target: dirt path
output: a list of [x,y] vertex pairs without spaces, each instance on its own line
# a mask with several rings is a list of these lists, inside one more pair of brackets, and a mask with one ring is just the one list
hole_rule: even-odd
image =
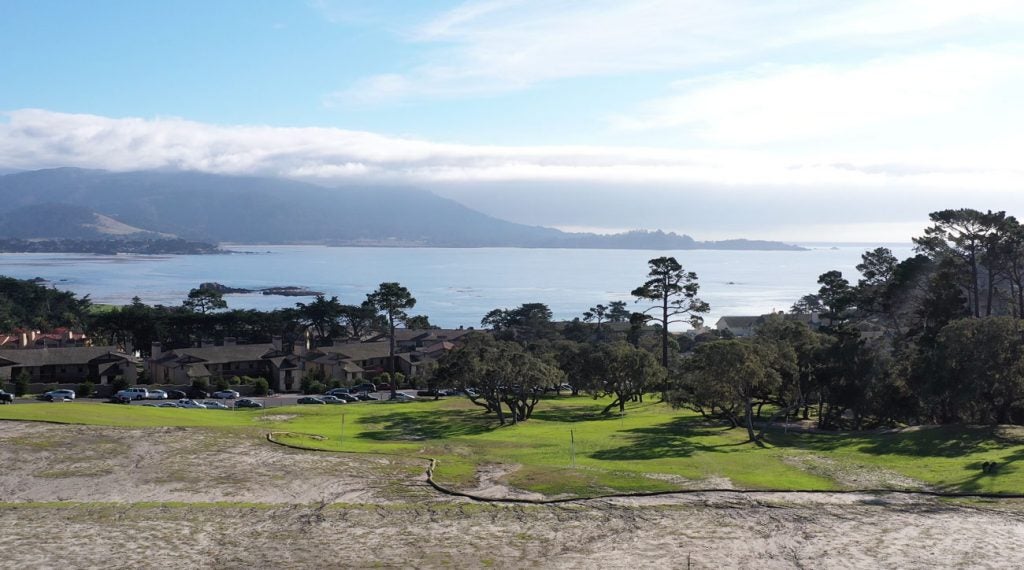
[[[479,503],[441,496],[423,484],[423,463],[359,456],[296,452],[260,441],[195,430],[144,430],[6,423],[0,423],[0,516],[0,568],[309,568],[313,567],[460,568],[687,568],[740,568],[1024,568],[1024,501],[954,501],[902,494],[766,493],[711,492],[630,499],[589,500],[570,504],[535,506]],[[481,489],[519,494],[502,483],[512,466],[489,466],[479,476]],[[250,505],[209,505],[210,500],[258,503]],[[57,505],[33,501],[65,499]]]

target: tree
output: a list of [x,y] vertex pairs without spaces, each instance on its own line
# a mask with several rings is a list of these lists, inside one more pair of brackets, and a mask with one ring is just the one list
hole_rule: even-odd
[[583,313],[583,320],[586,322],[595,322],[597,326],[598,331],[600,331],[602,323],[605,321],[609,307],[599,304]]
[[988,273],[985,285],[987,289],[985,315],[991,315],[993,298],[996,282],[999,237],[1008,222],[1005,212],[983,212],[967,208],[934,212],[929,215],[933,225],[925,229],[925,235],[914,239],[917,250],[927,254],[937,261],[944,257],[952,259],[964,268],[961,283],[967,294],[968,305],[975,319],[982,316],[981,304],[982,272]]
[[608,322],[615,323],[621,323],[628,322],[630,316],[630,312],[625,301],[611,301],[608,306],[607,317]]
[[[396,282],[385,282],[380,284],[377,290],[367,295],[367,302],[378,311],[387,321],[389,336],[389,352],[388,371],[394,374],[395,370],[395,332],[397,323],[404,321],[407,317],[405,310],[415,306],[416,300],[407,289]],[[392,398],[397,392],[397,386],[392,386]]]
[[495,332],[501,334],[504,339],[530,340],[550,337],[553,331],[552,312],[546,304],[540,303],[525,303],[514,309],[495,309],[488,312],[481,321],[482,326],[491,328]]
[[341,317],[345,322],[351,336],[356,339],[360,339],[366,333],[379,327],[382,328],[386,326],[380,316],[376,307],[368,300],[358,305],[343,305]]
[[666,368],[660,365],[655,357],[645,350],[635,348],[625,343],[617,343],[592,353],[588,365],[589,371],[596,377],[591,390],[595,398],[613,395],[613,400],[604,409],[602,413],[607,413],[616,406],[623,412],[627,401],[640,398],[654,386],[661,384],[667,376]]
[[317,295],[312,303],[296,303],[296,308],[301,322],[314,328],[317,340],[330,338],[339,321],[344,313],[344,306],[339,301],[338,297],[334,296],[328,299],[323,295]]
[[820,296],[815,294],[809,294],[802,297],[792,305],[790,312],[794,314],[810,315],[817,316],[825,312],[826,308],[822,302]]
[[194,312],[205,315],[213,311],[227,308],[227,302],[224,300],[221,292],[213,288],[205,287],[201,287],[190,290],[188,297],[181,305]]
[[458,386],[465,390],[473,403],[496,415],[502,426],[508,422],[515,423],[529,419],[544,387],[560,384],[564,376],[559,369],[526,352],[518,343],[496,340],[490,335],[473,334],[468,337],[463,346],[448,353],[440,360],[436,376],[440,382]]
[[710,311],[710,305],[696,297],[699,289],[696,272],[686,272],[674,257],[662,257],[649,260],[648,280],[630,293],[638,300],[651,300],[659,303],[644,311],[644,315],[651,311],[660,312],[660,316],[653,318],[662,325],[662,366],[668,367],[669,344],[668,339],[670,323],[689,322],[695,329],[704,322],[700,314]]
[[1021,341],[1024,329],[1019,320],[1008,317],[990,317],[979,319],[962,319],[951,323],[942,329],[938,338],[938,344],[945,389],[950,393],[945,396],[956,408],[955,412],[963,419],[981,423],[1010,423],[1012,407],[1024,400],[1024,345]]
[[410,316],[405,319],[405,325],[410,329],[425,330],[438,328],[430,323],[428,315],[417,315],[415,316]]
[[763,446],[760,436],[753,430],[753,410],[754,400],[773,390],[779,383],[779,374],[770,367],[763,347],[751,342],[739,340],[720,340],[699,345],[687,362],[682,379],[682,389],[669,395],[669,400],[678,406],[688,402],[695,403],[703,409],[720,409],[735,427],[742,421],[747,431],[750,442]]
[[854,298],[854,292],[840,271],[832,270],[819,276],[818,281],[821,286],[817,294],[826,310],[822,315],[829,319],[830,325],[840,324],[847,319],[847,310],[853,306]]

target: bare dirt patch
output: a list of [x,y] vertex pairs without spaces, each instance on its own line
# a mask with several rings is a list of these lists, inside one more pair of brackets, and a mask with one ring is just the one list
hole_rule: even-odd
[[929,488],[925,483],[884,468],[850,464],[830,458],[813,454],[788,455],[782,460],[788,464],[817,475],[836,481],[845,488],[854,489],[892,489],[915,490],[928,490]]
[[[0,434],[0,568],[284,568],[351,567],[416,568],[653,568],[745,568],[1024,568],[1024,501],[954,501],[901,493],[704,492],[636,498],[595,499],[555,505],[484,504],[444,496],[423,485],[423,462],[366,456],[295,451],[265,442],[254,433],[227,433],[185,429],[123,429],[2,422]],[[505,484],[517,465],[487,465],[480,471],[478,491],[516,493]]]
[[312,453],[288,449],[262,440],[257,433],[238,434],[186,428],[160,428],[138,429],[2,422],[0,432],[0,501],[63,501],[142,502],[146,501],[303,503],[323,500],[372,503],[389,501],[399,494],[404,501],[410,492],[426,492],[421,461],[367,455]]

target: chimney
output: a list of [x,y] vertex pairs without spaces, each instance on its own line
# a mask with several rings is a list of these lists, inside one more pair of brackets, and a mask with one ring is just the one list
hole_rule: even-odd
[[162,346],[160,342],[152,342],[151,347],[151,359],[155,360],[161,356],[162,352]]
[[28,334],[23,332],[22,334],[21,332],[19,344],[20,348],[27,348],[28,346]]
[[279,335],[273,335],[272,338],[272,344],[275,351],[282,351],[282,337]]
[[29,333],[29,339],[28,339],[30,343],[34,344],[36,340],[37,331],[33,330],[32,329]]
[[298,356],[305,356],[310,350],[311,339],[308,329],[299,342],[294,343],[293,347],[294,353]]
[[234,346],[238,343],[236,337],[224,337],[223,342],[223,346]]

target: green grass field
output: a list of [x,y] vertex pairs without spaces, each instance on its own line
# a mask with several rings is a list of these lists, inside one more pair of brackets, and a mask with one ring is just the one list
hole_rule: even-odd
[[[699,487],[725,487],[790,490],[897,489],[929,488],[942,491],[1012,493],[1024,492],[1024,430],[1002,427],[935,427],[866,434],[771,433],[766,449],[746,443],[745,431],[707,423],[694,414],[651,402],[630,404],[625,415],[601,416],[604,402],[584,397],[542,400],[530,421],[502,428],[479,408],[462,399],[392,404],[364,404],[344,406],[297,406],[259,410],[235,411],[171,409],[87,403],[0,406],[0,419],[28,420],[129,427],[181,426],[233,431],[240,437],[261,437],[269,431],[289,432],[282,441],[303,447],[350,452],[384,453],[438,459],[437,481],[460,488],[473,484],[477,465],[496,463],[521,465],[507,477],[511,486],[551,495],[588,496],[626,491],[655,491]],[[981,467],[986,460],[1000,463],[995,473],[984,473]]]

